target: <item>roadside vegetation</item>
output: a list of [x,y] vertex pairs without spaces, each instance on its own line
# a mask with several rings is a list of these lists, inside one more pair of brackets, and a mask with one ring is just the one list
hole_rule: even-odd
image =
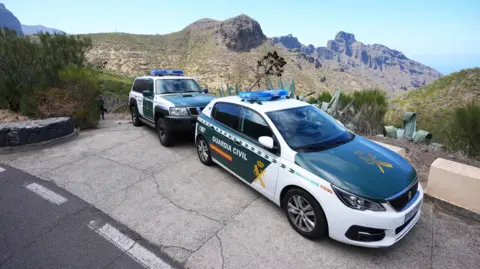
[[384,120],[389,124],[398,127],[402,126],[403,116],[405,112],[416,112],[417,116],[417,129],[426,130],[433,134],[433,141],[444,144],[451,151],[458,151],[471,157],[480,158],[480,151],[478,150],[480,141],[479,117],[478,108],[480,105],[480,68],[472,68],[453,73],[449,75],[441,77],[431,83],[409,92],[404,95],[391,100],[389,104],[389,109]]
[[8,109],[32,118],[58,117],[63,116],[72,117],[79,128],[94,128],[99,120],[98,100],[102,92],[114,94],[127,94],[132,81],[103,71],[106,63],[92,64],[87,61],[86,54],[92,47],[92,42],[90,38],[73,36],[61,35],[40,34],[34,37],[17,36],[13,30],[0,30],[0,87],[0,109]]

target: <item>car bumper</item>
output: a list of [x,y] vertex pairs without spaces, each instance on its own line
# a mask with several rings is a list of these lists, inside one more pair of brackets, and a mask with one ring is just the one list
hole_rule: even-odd
[[170,131],[177,132],[191,132],[195,130],[196,123],[197,119],[197,116],[165,116],[165,122]]
[[418,221],[421,215],[421,207],[423,203],[424,191],[419,183],[418,191],[408,208],[400,212],[396,212],[389,205],[383,204],[388,210],[384,212],[360,211],[351,209],[347,207],[340,201],[343,206],[340,211],[344,212],[333,212],[327,216],[329,228],[329,234],[332,239],[345,243],[358,246],[375,248],[388,247],[393,245],[404,237],[415,225]]

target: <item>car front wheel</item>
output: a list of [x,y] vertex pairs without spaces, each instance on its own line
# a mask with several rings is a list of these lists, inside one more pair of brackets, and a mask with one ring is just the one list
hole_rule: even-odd
[[197,139],[197,153],[199,158],[202,163],[208,166],[212,165],[213,163],[210,152],[210,149],[208,144],[205,139],[201,136],[200,135]]
[[130,108],[132,120],[133,125],[138,127],[139,126],[143,125],[142,124],[139,118],[139,114],[137,106],[131,106]]
[[173,145],[173,137],[170,131],[163,118],[159,118],[157,121],[156,127],[158,136],[161,144],[166,147],[169,147]]
[[302,189],[294,188],[289,190],[288,190],[283,199],[282,205],[289,222],[294,229],[303,236],[309,239],[318,239],[324,236],[327,232],[327,223],[325,215],[321,207],[314,197]]

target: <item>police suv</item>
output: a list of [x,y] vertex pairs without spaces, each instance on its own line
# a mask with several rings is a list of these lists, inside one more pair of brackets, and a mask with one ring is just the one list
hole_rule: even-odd
[[151,76],[137,77],[134,82],[129,95],[129,101],[132,120],[134,126],[139,126],[143,124],[156,128],[160,142],[164,146],[171,146],[173,143],[173,137],[175,132],[194,132],[197,117],[205,106],[217,96],[207,94],[209,89],[202,89],[195,79],[183,76],[184,74],[182,70],[152,70]]
[[198,157],[204,165],[217,164],[271,200],[283,209],[292,227],[303,236],[314,239],[327,235],[336,240],[350,244],[368,247],[382,247],[391,246],[405,236],[420,218],[423,192],[415,170],[408,161],[396,153],[349,131],[340,123],[313,105],[297,100],[288,98],[288,92],[284,90],[243,92],[236,96],[218,98],[209,103],[198,118],[195,133]]

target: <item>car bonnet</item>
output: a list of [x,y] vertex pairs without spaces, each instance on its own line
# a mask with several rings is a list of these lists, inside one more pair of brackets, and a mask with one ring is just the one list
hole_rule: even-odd
[[360,136],[356,136],[352,141],[337,147],[326,150],[311,152],[297,152],[295,159],[296,164],[305,169],[340,188],[360,196],[366,198],[378,201],[382,201],[400,192],[409,186],[412,182],[416,180],[417,174],[415,170],[408,161],[401,156],[394,152],[371,141]]
[[195,93],[186,93],[182,94],[174,94],[164,95],[160,97],[163,98],[169,101],[175,105],[175,106],[182,107],[186,107],[193,106],[191,107],[201,106],[205,106],[212,100],[216,98],[216,96],[207,94]]

